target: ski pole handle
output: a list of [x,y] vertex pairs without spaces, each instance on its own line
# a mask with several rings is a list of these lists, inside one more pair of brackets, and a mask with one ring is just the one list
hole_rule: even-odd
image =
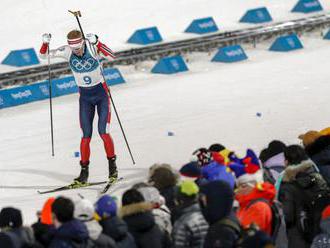
[[76,17],[81,17],[81,12],[79,11],[75,11],[67,10]]
[[83,39],[85,40],[85,36],[83,31],[82,28],[81,24],[80,23],[79,17],[81,17],[81,12],[79,11],[75,11],[67,10],[75,16],[79,26],[80,30],[82,34]]

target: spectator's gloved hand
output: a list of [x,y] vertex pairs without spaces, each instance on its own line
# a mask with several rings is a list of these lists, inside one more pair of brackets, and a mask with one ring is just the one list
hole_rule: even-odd
[[43,43],[45,43],[49,44],[51,40],[51,34],[50,33],[46,33],[42,35],[42,39]]
[[98,36],[94,34],[90,33],[88,34],[86,34],[86,39],[90,41],[89,42],[93,45],[96,45],[98,41]]

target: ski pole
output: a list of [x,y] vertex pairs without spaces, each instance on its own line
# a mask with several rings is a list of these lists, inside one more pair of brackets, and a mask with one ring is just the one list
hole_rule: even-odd
[[50,56],[49,52],[50,50],[50,46],[48,43],[48,52],[47,50],[48,58],[48,76],[49,82],[48,86],[49,90],[49,94],[50,112],[51,130],[51,139],[52,155],[54,158],[54,140],[53,123],[53,119],[52,102],[52,93],[51,76],[50,60]]
[[[133,163],[134,165],[135,163],[135,161],[130,148],[127,138],[120,119],[114,102],[110,91],[108,87],[107,86],[108,93],[117,119],[127,147],[131,158]],[[69,10],[69,12],[75,16],[77,21],[84,40],[86,40],[82,27],[80,22],[79,17],[81,17],[81,12],[79,11],[73,11]],[[97,56],[96,51],[93,45],[87,40],[90,47],[92,47],[93,52],[100,66],[101,75],[102,75],[104,82],[106,82],[106,80],[104,74],[102,65],[99,60]]]

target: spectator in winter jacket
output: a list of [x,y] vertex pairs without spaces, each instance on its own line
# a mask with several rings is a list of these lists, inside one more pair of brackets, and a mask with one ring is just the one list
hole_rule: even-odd
[[[236,193],[236,198],[239,203],[239,208],[237,212],[237,216],[241,224],[245,229],[253,223],[259,226],[260,229],[269,235],[273,234],[272,233],[272,211],[270,206],[275,197],[276,193],[275,187],[271,184],[266,182],[262,183],[243,183],[238,184],[238,189]],[[259,199],[266,199],[269,203],[257,200]]]
[[122,198],[122,202],[121,215],[123,219],[127,224],[130,232],[133,236],[138,248],[147,248],[152,247],[157,248],[170,247],[170,242],[169,238],[166,233],[161,231],[161,230],[155,222],[152,212],[153,207],[151,203],[145,201],[142,195],[138,190],[134,189],[129,189],[123,194]]
[[170,236],[170,235],[172,231],[171,216],[171,212],[170,211],[165,204],[165,198],[161,196],[159,192],[156,188],[151,186],[146,186],[148,187],[139,187],[138,190],[143,196],[146,202],[147,202],[151,203],[153,207],[152,212],[153,215],[155,219],[156,224],[161,228],[161,230],[165,232]]
[[[311,239],[313,237],[308,237],[305,232],[300,231],[302,230],[300,223],[302,223],[302,219],[298,218],[307,214],[306,209],[303,209],[307,202],[314,201],[308,197],[313,196],[313,190],[315,190],[317,196],[323,189],[327,189],[327,184],[320,174],[317,172],[315,164],[310,160],[302,147],[298,145],[291,145],[286,148],[284,153],[286,162],[286,167],[283,174],[283,178],[280,187],[278,200],[282,202],[283,206],[288,236],[289,247],[310,247]],[[310,222],[305,228],[311,228],[320,224],[318,223]],[[318,211],[312,211],[319,215]],[[313,183],[311,180],[313,177]]]
[[275,184],[278,178],[280,173],[284,170],[285,164],[284,154],[284,150],[286,146],[283,142],[276,140],[272,140],[268,145],[268,147],[262,150],[259,156],[260,161],[262,162],[264,173],[264,180],[273,184]]
[[117,204],[114,198],[108,195],[104,195],[99,198],[95,204],[95,210],[97,219],[102,227],[103,229],[103,233],[109,236],[114,239],[118,248],[136,248],[135,240],[132,235],[128,232],[128,228],[125,222],[117,216]]
[[95,215],[94,207],[92,203],[92,202],[87,199],[79,199],[75,204],[74,213],[74,217],[82,222],[86,225],[89,235],[91,246],[93,245],[100,248],[115,248],[117,247],[114,240],[110,237],[109,236],[102,233],[102,226],[96,221],[94,217]]
[[179,176],[178,174],[170,165],[166,164],[154,164],[154,165],[150,167],[149,172],[148,180],[149,184],[157,188],[162,196],[165,198],[165,203],[171,213],[172,223],[173,223],[176,218],[174,198],[174,193],[175,187],[178,182]]
[[194,248],[198,248],[203,247],[205,237],[208,229],[208,225],[202,213],[197,199],[199,190],[198,186],[192,181],[187,180],[180,183],[176,188],[175,200],[176,204],[176,211],[178,219],[174,223],[172,234],[172,239],[174,247],[178,248],[189,247]]
[[329,205],[323,210],[322,215],[322,217],[320,225],[321,231],[321,233],[314,238],[311,248],[330,248],[330,205]]
[[0,227],[1,231],[0,236],[0,247],[13,248],[20,247],[18,248],[25,247],[40,247],[35,241],[33,230],[29,227],[24,227],[22,218],[21,211],[15,208],[10,207],[6,207],[1,210],[0,215]]
[[222,181],[213,181],[206,184],[201,187],[200,203],[203,215],[209,224],[210,225],[205,239],[204,248],[221,248],[225,247],[228,248],[235,247],[237,241],[239,237],[241,230],[239,223],[235,215],[232,211],[233,202],[234,198],[234,194],[232,189],[226,182]]
[[[247,154],[241,161],[241,163],[230,164],[230,168],[235,172],[237,185],[236,198],[239,204],[239,208],[237,212],[237,216],[243,228],[248,228],[253,223],[259,226],[260,229],[270,235],[272,234],[272,214],[271,205],[275,197],[276,193],[275,187],[271,184],[263,181],[263,172],[259,164],[258,158],[252,150],[248,149]],[[259,201],[259,199],[263,199],[266,201]]]
[[64,197],[59,197],[55,199],[53,205],[52,203],[53,222],[56,229],[53,235],[49,248],[66,248],[68,247],[83,248],[87,247],[89,239],[88,231],[85,225],[81,221],[74,219],[74,206],[73,202],[69,199]]
[[311,159],[317,166],[320,172],[320,173],[330,186],[330,135],[323,135],[320,133],[316,131],[310,131],[298,137],[303,141],[303,143],[306,152]]
[[51,208],[53,203],[56,199],[53,197],[49,197],[46,201],[41,211],[41,215],[39,220],[35,223],[32,226],[36,240],[44,246],[47,248],[51,240],[51,236],[54,231],[55,228],[53,224],[52,216],[52,212]]

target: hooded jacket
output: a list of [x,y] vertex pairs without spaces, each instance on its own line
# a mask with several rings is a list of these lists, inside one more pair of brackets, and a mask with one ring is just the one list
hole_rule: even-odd
[[109,236],[114,239],[118,248],[136,248],[135,240],[134,239],[132,235],[128,232],[128,228],[126,223],[121,219],[117,216],[112,217],[103,219],[99,222],[103,229],[103,233]]
[[[205,207],[202,203],[202,211],[203,215],[209,224],[210,225],[205,239],[204,248],[220,248],[225,247],[227,248],[234,247],[239,237],[240,232],[240,228],[239,223],[235,215],[232,211],[233,202],[234,198],[233,191],[229,185],[225,182],[221,181],[216,181],[205,184],[201,188],[201,192],[206,198],[206,203]],[[231,224],[225,224],[228,219]]]
[[311,144],[305,147],[305,149],[307,153],[312,160],[317,166],[320,172],[320,173],[330,186],[330,135],[325,135],[327,136],[322,136],[317,139]]
[[83,248],[87,247],[89,236],[88,231],[85,225],[81,222],[78,220],[74,219],[70,221],[62,224],[60,227],[55,230],[53,238],[49,246],[49,248],[65,248],[70,247],[79,248]]
[[266,161],[263,164],[265,170],[268,171],[269,171],[271,178],[270,177],[271,181],[270,182],[274,184],[278,179],[281,172],[285,169],[284,162],[284,153],[282,152],[271,157]]
[[137,247],[144,248],[152,247],[156,248],[169,247],[170,245],[169,237],[163,232],[160,229],[156,224],[153,214],[151,213],[152,207],[152,203],[143,202],[135,203],[123,206],[121,209],[121,215],[123,219],[127,224],[128,228],[130,232],[133,236],[137,245]]
[[283,173],[283,176],[278,196],[279,201],[282,203],[286,224],[288,236],[288,243],[289,247],[310,247],[310,245],[305,239],[303,234],[299,231],[298,222],[296,221],[299,209],[297,208],[301,207],[301,196],[304,192],[295,185],[295,182],[299,176],[299,180],[303,179],[311,173],[315,173],[316,171],[315,164],[310,160],[304,160],[301,164],[295,165],[291,165],[287,166]]
[[275,187],[269,183],[265,182],[261,184],[257,184],[251,192],[247,195],[239,194],[236,195],[236,198],[239,203],[239,208],[237,212],[237,216],[243,228],[247,228],[249,226],[253,223],[259,226],[260,229],[270,235],[272,232],[271,228],[272,224],[272,211],[270,206],[266,202],[258,201],[252,204],[251,203],[257,199],[262,198],[268,200],[271,204],[275,198],[276,192]]
[[177,221],[174,224],[172,234],[173,243],[174,247],[179,248],[187,247],[196,248],[203,247],[206,234],[209,226],[202,214],[200,207],[198,203],[194,203],[181,209],[181,210],[177,212],[179,217]]

